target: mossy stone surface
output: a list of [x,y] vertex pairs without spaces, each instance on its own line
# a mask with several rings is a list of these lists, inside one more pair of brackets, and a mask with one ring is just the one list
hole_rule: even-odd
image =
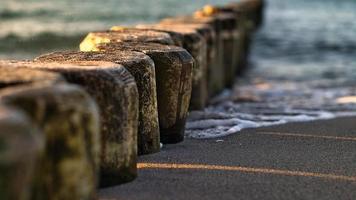
[[226,13],[218,13],[212,16],[216,17],[219,18],[219,19],[222,23],[222,31],[221,36],[223,41],[224,51],[224,63],[225,85],[229,87],[233,85],[237,69],[238,55],[237,47],[238,43],[237,26],[237,22],[236,18],[234,14]]
[[164,19],[159,23],[170,25],[170,24],[177,25],[179,24],[184,25],[205,25],[210,27],[214,31],[215,35],[215,40],[209,48],[213,48],[215,50],[209,55],[213,55],[209,61],[208,74],[208,85],[210,96],[216,95],[224,89],[225,85],[224,59],[224,47],[223,40],[221,36],[222,28],[222,22],[217,18],[206,16],[199,17],[197,16],[178,16],[180,17],[168,18]]
[[182,36],[182,43],[184,48],[191,54],[194,59],[196,63],[195,67],[193,71],[193,79],[192,94],[190,106],[190,110],[199,110],[204,109],[207,104],[208,98],[207,67],[207,42],[203,36],[195,29],[179,25],[175,26],[176,25],[153,24],[155,25],[141,25],[137,27],[150,29],[165,32],[172,35],[179,34]]
[[84,90],[76,86],[63,83],[57,84],[35,84],[23,85],[4,88],[0,91],[0,101],[4,104],[18,108],[25,112],[29,117],[32,123],[36,125],[43,132],[45,140],[45,145],[44,154],[40,157],[35,169],[31,192],[32,199],[95,199],[96,195],[97,178],[97,174],[99,158],[99,128],[98,111],[95,103]]
[[[137,153],[137,134],[138,112],[138,97],[137,88],[133,78],[129,72],[121,65],[107,62],[72,62],[68,63],[62,62],[55,62],[43,55],[42,57],[36,59],[38,62],[22,62],[12,66],[14,67],[18,66],[60,73],[68,82],[82,86],[85,90],[97,103],[99,107],[100,113],[101,128],[100,129],[101,135],[100,139],[101,143],[100,170],[101,175],[100,182],[100,186],[109,186],[106,183],[106,177],[113,178],[116,180],[115,185],[133,180],[137,175],[136,161]],[[128,167],[129,175],[122,173],[119,169]],[[108,175],[106,171],[114,172],[116,173]],[[128,179],[125,177],[131,177]]]
[[98,47],[101,51],[126,50],[141,52],[149,56],[155,63],[158,105],[158,110],[161,138],[161,142],[166,143],[176,143],[182,141],[184,137],[185,124],[191,97],[194,60],[190,54],[185,49],[174,46],[170,46],[153,43],[113,43],[99,46]]
[[54,84],[56,83],[65,82],[65,80],[60,74],[51,72],[46,72],[41,70],[21,68],[22,67],[16,67],[16,70],[14,66],[21,66],[19,65],[18,65],[18,61],[4,60],[0,60],[0,89],[12,86],[16,86],[26,84],[38,83],[47,84]]
[[44,136],[22,111],[2,105],[0,105],[0,199],[6,199],[27,200],[30,196],[31,184],[34,177],[34,173],[36,162],[43,152],[44,144]]
[[262,24],[264,19],[264,16],[265,0],[243,0],[239,2],[232,2],[225,6],[231,8],[235,10],[235,12],[238,12],[244,15],[247,19],[253,23],[253,27],[251,28],[255,29],[259,28]]
[[[243,73],[247,68],[251,45],[251,38],[254,31],[255,27],[254,23],[249,14],[249,9],[246,9],[241,6],[241,3],[231,3],[224,6],[218,7],[221,13],[229,13],[235,15],[236,20],[237,24],[237,31],[236,36],[237,44],[235,45],[236,57],[237,61],[236,66],[236,73],[239,75]],[[261,10],[263,13],[263,8]]]
[[158,118],[157,102],[156,83],[155,65],[150,57],[143,53],[131,51],[121,51],[99,52],[77,52],[70,51],[66,52],[58,52],[47,55],[45,59],[59,62],[96,61],[106,61],[119,64],[125,67],[134,77],[138,88],[139,100],[139,112],[138,135],[138,154],[146,154],[158,152],[160,149],[160,136]]
[[119,30],[103,31],[92,32],[87,35],[85,39],[81,42],[80,47],[80,51],[92,51],[97,44],[101,44],[117,42],[151,42],[170,45],[175,44],[171,37],[167,34],[153,31],[136,29],[130,28],[120,28]]

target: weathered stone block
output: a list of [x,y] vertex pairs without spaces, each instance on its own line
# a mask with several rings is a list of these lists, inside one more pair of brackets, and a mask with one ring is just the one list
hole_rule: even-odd
[[14,61],[0,60],[0,89],[3,88],[25,84],[41,83],[42,84],[49,84],[64,83],[65,79],[59,74],[55,73],[47,72],[39,70],[22,68],[18,68],[14,69],[15,68],[11,67],[17,65],[18,61]]
[[34,171],[36,162],[43,152],[44,142],[43,134],[32,124],[28,118],[22,111],[2,105],[0,105],[0,199],[6,200],[10,199],[23,200],[29,199],[32,180],[34,176]]
[[247,10],[243,9],[240,8],[239,4],[236,4],[232,3],[225,6],[220,7],[216,7],[214,8],[218,10],[218,12],[225,13],[229,13],[234,14],[237,22],[237,40],[238,42],[236,47],[237,69],[237,74],[241,74],[242,73],[247,69],[248,65],[248,60],[250,51],[251,43],[251,38],[254,31],[254,26],[252,20],[251,21],[247,15]]
[[248,20],[252,22],[253,26],[254,27],[251,28],[256,29],[261,26],[263,22],[264,14],[265,1],[263,0],[243,0],[239,2],[232,2],[226,5],[226,7],[228,7],[232,8],[236,10],[236,12],[242,12],[246,16]]
[[221,37],[223,42],[224,52],[224,66],[225,86],[232,86],[235,76],[237,69],[237,55],[236,57],[237,52],[236,48],[238,44],[237,25],[237,20],[235,15],[230,13],[215,12],[215,7],[211,6],[206,6],[201,10],[196,12],[198,15],[218,18],[222,25]]
[[32,123],[37,125],[44,134],[45,140],[45,146],[44,153],[39,159],[35,169],[31,198],[36,200],[47,199],[96,199],[97,168],[99,160],[99,134],[98,113],[97,108],[95,103],[84,90],[76,86],[62,83],[54,84],[49,84],[41,82],[35,83],[9,87],[0,90],[0,101],[6,105],[15,107],[25,112],[29,117]]
[[221,21],[217,18],[202,16],[182,16],[180,17],[164,19],[159,23],[169,25],[171,24],[176,25],[180,24],[185,25],[206,25],[210,27],[214,30],[215,36],[215,40],[208,49],[213,49],[213,53],[209,55],[213,56],[208,62],[208,85],[210,96],[212,96],[220,92],[224,89],[225,85],[224,72],[224,65],[223,54],[224,56],[223,47],[223,41],[221,36],[222,26]]
[[107,61],[123,65],[134,77],[138,88],[139,100],[139,114],[138,137],[138,150],[139,154],[147,154],[157,152],[160,150],[160,139],[157,104],[156,82],[155,67],[154,63],[151,58],[143,53],[130,51],[111,51],[109,52],[57,52],[49,54],[42,58],[42,59],[60,62],[95,61]]
[[196,63],[195,67],[193,71],[193,78],[192,93],[190,105],[190,110],[199,110],[204,109],[207,104],[208,98],[207,72],[207,43],[204,37],[195,29],[183,26],[177,25],[167,25],[161,24],[143,25],[137,25],[137,28],[150,29],[165,32],[169,34],[174,33],[170,36],[174,37],[175,34],[180,34],[184,40],[182,40],[183,46],[192,56],[195,59]]
[[85,39],[81,42],[80,47],[80,51],[92,51],[97,44],[102,44],[116,42],[151,42],[170,45],[174,45],[174,42],[170,36],[166,33],[156,32],[154,31],[142,30],[131,28],[117,27],[110,31],[104,31],[92,32],[87,35]]
[[91,95],[98,104],[100,110],[101,132],[101,139],[100,186],[106,186],[113,185],[133,180],[137,175],[136,161],[137,157],[137,138],[138,104],[138,97],[137,88],[133,78],[125,68],[121,65],[105,62],[82,62],[60,63],[52,62],[44,56],[36,59],[38,63],[28,62],[24,62],[12,64],[13,67],[25,67],[38,69],[60,73],[68,82],[80,85]]
[[185,49],[174,46],[170,46],[153,43],[114,43],[98,46],[101,51],[128,50],[142,52],[149,56],[155,63],[156,76],[157,92],[158,110],[161,138],[161,143],[176,143],[182,141],[184,138],[184,133],[185,125],[192,89],[192,72],[194,65],[194,60],[190,54]]
[[173,23],[171,24],[167,23],[163,25],[170,25],[174,26],[183,27],[196,30],[205,40],[207,44],[207,53],[206,64],[207,68],[206,73],[207,80],[208,93],[208,97],[212,96],[218,92],[216,88],[215,87],[214,81],[215,79],[210,76],[209,75],[209,74],[213,74],[212,71],[214,71],[213,68],[216,68],[216,50],[217,52],[216,43],[216,34],[214,29],[210,25],[206,24],[180,23]]
[[237,68],[237,53],[236,48],[238,44],[237,26],[237,22],[235,16],[235,15],[227,13],[220,13],[216,15],[215,16],[221,19],[223,25],[223,29],[222,36],[224,44],[224,49],[225,55],[224,53],[225,77],[226,85],[230,87],[233,85]]

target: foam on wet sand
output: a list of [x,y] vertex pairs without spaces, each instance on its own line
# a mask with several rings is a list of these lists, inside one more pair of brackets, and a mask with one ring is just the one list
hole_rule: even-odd
[[313,81],[289,81],[272,78],[269,79],[253,78],[253,71],[250,76],[236,84],[232,90],[226,90],[212,100],[212,105],[202,111],[191,112],[187,124],[186,137],[199,139],[216,138],[233,134],[247,128],[254,128],[277,125],[295,122],[301,122],[330,119],[338,117],[351,116],[356,116],[356,103],[352,100],[356,93],[356,89],[345,83],[327,80]]

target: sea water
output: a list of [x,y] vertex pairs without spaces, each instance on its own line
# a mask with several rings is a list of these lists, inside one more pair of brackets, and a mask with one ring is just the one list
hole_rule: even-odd
[[137,23],[154,22],[162,18],[172,16],[183,14],[188,14],[208,3],[221,4],[228,2],[228,0],[124,0],[1,0],[0,5],[0,58],[30,58],[49,51],[67,49],[78,49],[78,44],[87,32],[98,30],[105,30],[115,25],[128,25]]
[[[341,116],[355,116],[356,110],[356,0],[268,0],[265,16],[265,23],[255,36],[252,50],[250,71],[242,78],[237,78],[235,86],[231,89],[226,90],[212,100],[211,105],[202,111],[191,112],[188,120],[186,133],[187,137],[200,138],[214,138],[236,133],[246,128],[250,128],[321,119],[329,119]],[[137,23],[154,22],[165,17],[188,14],[207,3],[216,4],[225,4],[228,0],[113,0],[83,0],[79,1],[69,0],[2,0],[0,6],[0,58],[8,58],[27,59],[49,51],[65,49],[77,49],[80,41],[88,31],[104,30],[114,25],[128,25]]]
[[344,116],[356,116],[356,0],[270,0],[265,15],[265,23],[263,28],[256,34],[252,51],[251,65],[252,69],[245,77],[237,79],[233,89],[227,90],[213,100],[213,104],[203,111],[191,113],[187,126],[187,136],[195,138],[214,138],[236,133],[244,129],[283,124],[291,122],[300,122],[327,119]]

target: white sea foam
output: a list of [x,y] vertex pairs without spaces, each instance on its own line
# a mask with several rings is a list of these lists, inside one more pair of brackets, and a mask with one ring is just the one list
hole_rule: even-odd
[[356,89],[351,86],[337,84],[330,82],[325,85],[323,81],[306,82],[273,80],[264,80],[260,78],[257,80],[247,78],[243,84],[236,84],[232,90],[226,90],[212,100],[212,105],[207,108],[203,111],[194,111],[190,113],[186,128],[186,136],[199,139],[214,138],[222,137],[236,133],[248,128],[256,128],[268,126],[279,125],[295,122],[302,122],[331,119],[338,117],[349,116],[356,116],[356,102],[340,103],[337,99],[349,99],[356,94]]
[[337,117],[350,116],[356,116],[356,61],[354,57],[356,51],[356,45],[354,37],[356,28],[350,21],[355,18],[355,1],[327,1],[315,1],[315,6],[305,6],[308,0],[297,1],[293,0],[270,0],[266,11],[264,28],[254,37],[254,46],[251,52],[251,59],[255,67],[248,77],[238,83],[233,89],[224,91],[211,101],[211,105],[203,111],[192,112],[188,120],[186,136],[196,138],[214,138],[233,134],[247,128],[254,128],[288,123],[330,119]]

